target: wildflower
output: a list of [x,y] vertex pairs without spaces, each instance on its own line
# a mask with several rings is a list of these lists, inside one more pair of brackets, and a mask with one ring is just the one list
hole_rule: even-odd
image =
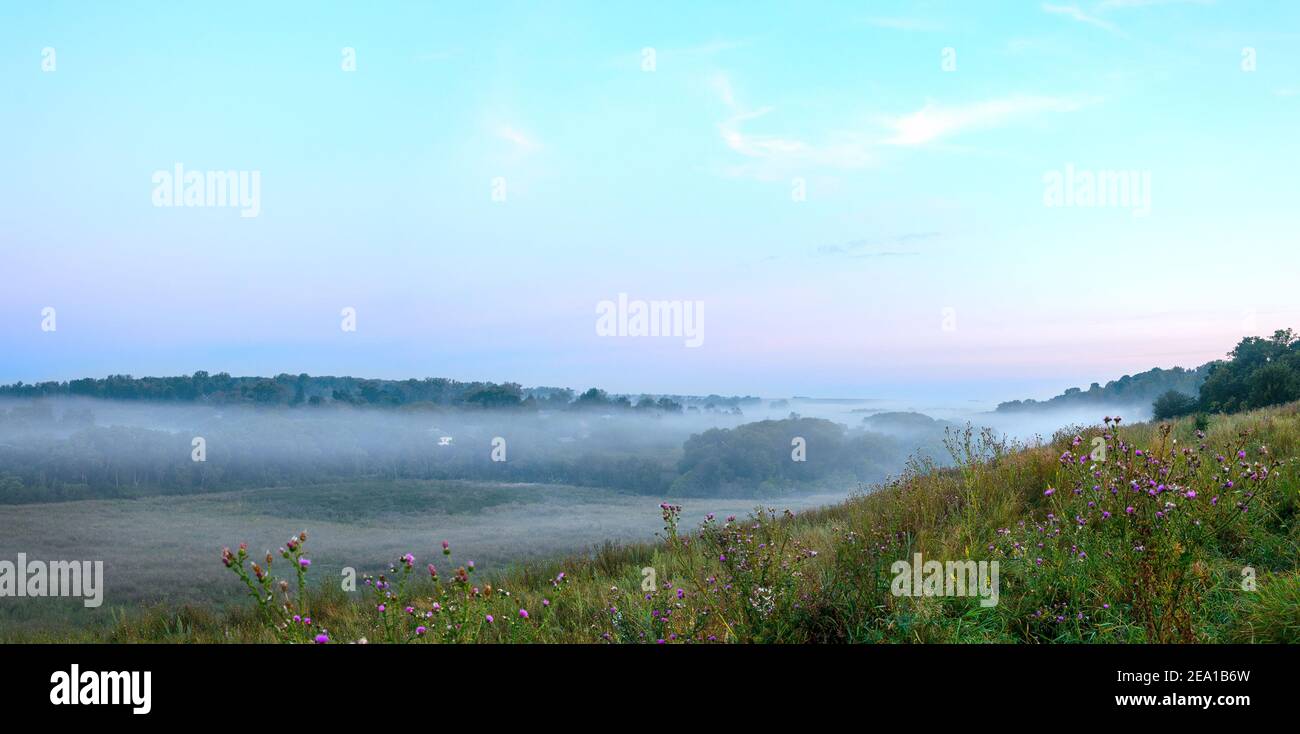
[[418,637],[424,635],[427,630],[425,626],[417,626],[415,632]]
[[450,552],[449,543],[445,539],[442,543],[443,554],[449,556]]
[[321,633],[316,635],[314,639],[316,644],[324,644],[329,642],[329,638],[327,634]]
[[542,603],[543,607],[549,607],[551,603],[549,599],[548,599],[543,598]]
[[1129,506],[1127,507],[1126,508],[1126,513],[1131,515],[1135,512],[1135,508],[1133,506]]
[[386,610],[386,606],[382,603],[377,605],[377,611],[383,614]]
[[1049,487],[1043,492],[1044,496],[1051,496],[1055,493],[1055,489]]
[[485,617],[486,620],[489,624],[494,623],[494,616],[488,613]]
[[310,559],[304,558],[299,558],[299,565],[303,568],[308,568],[311,564]]
[[529,619],[529,614],[526,609],[519,609],[519,616],[524,619]]

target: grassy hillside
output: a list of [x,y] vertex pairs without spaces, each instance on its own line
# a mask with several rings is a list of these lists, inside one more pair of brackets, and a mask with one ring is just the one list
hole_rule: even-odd
[[[269,574],[262,553],[234,548],[228,557],[231,593],[251,592],[248,604],[223,613],[204,608],[158,608],[122,616],[111,629],[84,632],[88,638],[109,641],[152,641],[509,642],[1300,642],[1300,530],[1300,403],[1212,419],[1202,434],[1189,419],[1162,425],[1101,425],[1061,431],[1044,446],[1013,447],[969,430],[948,437],[956,468],[915,463],[903,477],[872,493],[798,516],[765,509],[748,518],[709,518],[689,527],[677,506],[663,505],[664,537],[658,544],[607,546],[587,555],[522,566],[495,578],[479,578],[433,538],[371,579],[358,579],[356,592],[309,590],[310,536],[274,552]],[[892,565],[917,553],[936,561],[997,560],[1001,569],[999,603],[985,608],[976,597],[910,597],[891,594]]]

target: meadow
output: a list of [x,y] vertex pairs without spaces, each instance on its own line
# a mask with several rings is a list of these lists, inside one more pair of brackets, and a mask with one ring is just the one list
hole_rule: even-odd
[[[526,554],[491,574],[478,570],[464,551],[468,532],[493,534],[491,516],[455,535],[428,530],[392,532],[379,519],[366,531],[380,535],[391,552],[360,565],[355,592],[317,581],[324,566],[313,561],[336,549],[327,517],[284,529],[276,546],[264,546],[265,527],[250,527],[197,565],[186,562],[182,572],[217,584],[242,605],[166,604],[114,613],[110,624],[58,631],[24,630],[11,638],[45,641],[76,639],[111,642],[492,643],[851,643],[1300,642],[1300,403],[1248,412],[1130,426],[1116,418],[1060,430],[1048,440],[1022,446],[971,428],[948,432],[951,467],[917,459],[897,479],[832,506],[798,511],[770,508],[728,515],[664,502],[651,520],[659,526],[657,542],[603,544],[575,555]],[[1001,566],[999,603],[991,607],[970,596],[899,596],[892,592],[894,564],[919,552],[929,559],[997,561]],[[408,499],[394,497],[395,518]]]

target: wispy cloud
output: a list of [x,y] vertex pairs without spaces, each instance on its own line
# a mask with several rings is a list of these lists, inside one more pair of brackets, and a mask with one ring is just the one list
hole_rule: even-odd
[[817,247],[816,254],[824,256],[842,256],[854,258],[889,257],[919,255],[918,251],[909,248],[917,243],[940,237],[940,232],[923,232],[907,233],[887,237],[859,239],[840,244]]
[[765,165],[757,170],[751,166],[742,172],[758,173],[760,178],[774,178],[787,172],[811,167],[860,168],[875,163],[882,148],[921,146],[971,130],[993,128],[1044,113],[1074,111],[1094,102],[1095,98],[1024,95],[1016,95],[956,106],[941,106],[932,102],[913,113],[894,116],[877,116],[872,125],[826,133],[815,139],[795,135],[750,132],[747,128],[773,111],[773,107],[747,108],[741,104],[728,76],[719,73],[710,80],[716,95],[730,113],[717,127],[722,140],[730,150]]
[[888,120],[887,124],[894,132],[885,142],[897,146],[916,146],[936,141],[967,130],[994,127],[1016,120],[1046,112],[1066,112],[1078,110],[1093,101],[1087,98],[1018,95],[960,106],[944,107],[930,103],[917,112]]
[[[721,138],[730,149],[744,156],[766,162],[772,166],[788,166],[795,167],[809,165],[854,168],[865,166],[872,161],[871,140],[860,132],[836,133],[817,143],[790,136],[747,132],[741,129],[745,123],[762,117],[772,111],[771,107],[748,109],[738,103],[729,77],[723,73],[712,76],[711,83],[719,99],[730,110],[730,115],[717,125]],[[766,173],[775,173],[769,168]]]
[[512,144],[516,151],[524,153],[532,152],[541,148],[541,145],[530,135],[510,125],[504,124],[500,124],[496,126],[495,133],[497,137]]
[[1112,33],[1119,33],[1118,27],[1114,24],[1105,20],[1088,14],[1076,5],[1060,5],[1049,3],[1042,3],[1042,10],[1047,13],[1065,16],[1077,22],[1088,24],[1105,30]]
[[1213,5],[1216,0],[1103,0],[1098,7],[1102,9],[1146,7],[1164,5],[1199,5],[1204,6]]

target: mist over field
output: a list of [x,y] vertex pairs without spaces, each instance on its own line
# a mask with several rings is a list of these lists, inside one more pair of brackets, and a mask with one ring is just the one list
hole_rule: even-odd
[[[658,504],[666,499],[682,504],[687,520],[698,523],[707,513],[744,516],[759,506],[799,511],[840,501],[901,473],[910,458],[946,464],[945,430],[989,426],[1012,440],[1032,442],[1066,424],[1095,424],[1102,416],[1093,410],[1067,408],[1008,415],[972,407],[884,400],[791,398],[751,399],[742,407],[639,412],[613,409],[524,411],[418,407],[397,409],[353,406],[265,407],[52,397],[0,400],[0,507],[5,517],[0,557],[95,559],[105,561],[105,607],[93,611],[63,599],[0,600],[0,613],[15,630],[60,619],[71,625],[109,617],[114,606],[158,601],[228,603],[234,590],[218,560],[219,548],[246,540],[254,550],[273,550],[291,531],[308,530],[315,540],[317,578],[331,584],[345,567],[373,571],[407,548],[431,549],[445,539],[487,571],[612,543],[650,541],[662,527]],[[795,436],[806,442],[804,462],[791,458]],[[1136,418],[1143,408],[1130,404],[1125,410]]]

